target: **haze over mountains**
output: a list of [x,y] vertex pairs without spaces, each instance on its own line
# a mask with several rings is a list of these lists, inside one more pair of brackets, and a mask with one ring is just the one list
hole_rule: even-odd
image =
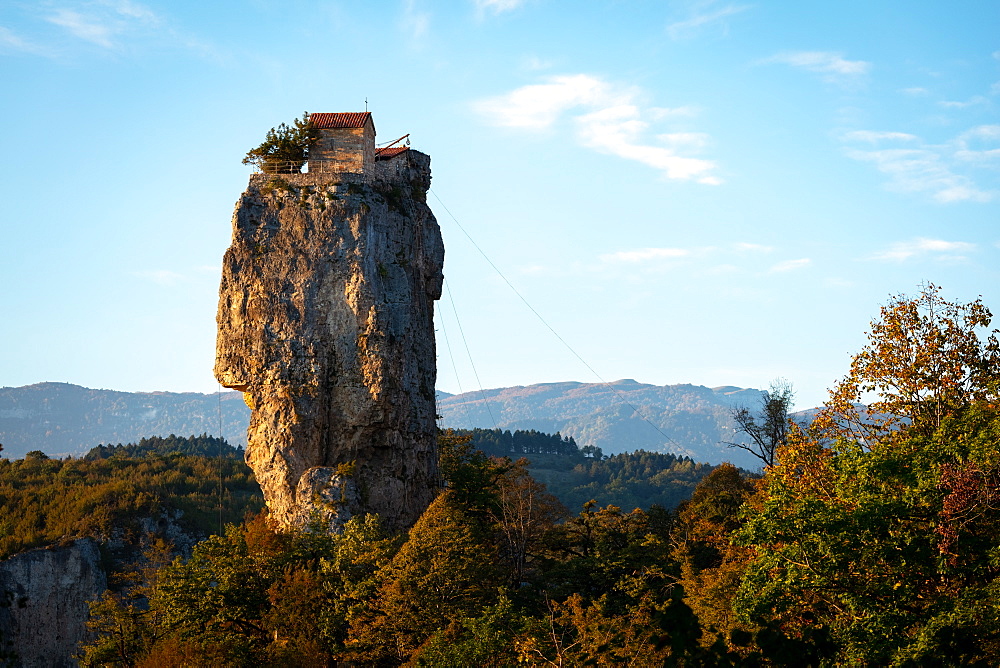
[[733,408],[739,406],[757,407],[762,399],[760,390],[727,386],[712,388],[688,384],[658,386],[625,379],[607,383],[561,382],[485,390],[454,395],[438,394],[438,411],[443,426],[534,430],[571,436],[581,445],[597,445],[605,455],[640,449],[686,455],[697,461],[713,463],[729,461],[739,466],[756,469],[760,462],[744,451],[726,446],[724,442],[738,440],[730,415]]
[[[579,445],[595,445],[607,455],[640,449],[686,455],[697,461],[713,463],[728,462],[755,469],[760,463],[744,451],[728,447],[723,443],[737,439],[729,413],[736,406],[757,407],[761,396],[760,390],[728,386],[712,388],[688,384],[657,386],[626,379],[607,384],[562,382],[491,389],[454,395],[438,392],[439,425],[443,427],[535,430],[574,437]],[[40,450],[51,456],[82,455],[97,444],[134,442],[148,436],[211,434],[220,434],[235,446],[245,446],[249,412],[239,392],[224,391],[218,394],[156,392],[134,393],[90,389],[65,383],[46,382],[28,386],[0,388],[0,442],[5,447],[1,456],[18,459],[31,450]]]
[[175,435],[187,436],[205,433],[223,437],[234,446],[245,446],[250,412],[238,392],[227,391],[215,394],[158,392],[138,393],[91,389],[67,383],[45,382],[27,386],[0,388],[0,442],[4,449],[0,455],[11,459],[23,457],[29,451],[40,450],[51,456],[82,455],[97,445],[136,442],[143,437]]

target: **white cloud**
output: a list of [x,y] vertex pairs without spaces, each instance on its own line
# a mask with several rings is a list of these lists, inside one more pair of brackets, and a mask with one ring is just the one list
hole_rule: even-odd
[[632,105],[622,105],[599,110],[576,118],[581,143],[585,146],[645,164],[664,172],[667,178],[687,180],[696,179],[702,183],[714,185],[718,182],[709,173],[715,166],[713,162],[697,158],[683,157],[676,154],[675,147],[662,147],[640,143],[640,137],[649,125],[641,120],[638,108]]
[[708,143],[708,135],[701,133],[667,133],[659,135],[654,143],[644,138],[652,122],[672,116],[689,115],[690,109],[643,108],[637,103],[642,94],[638,88],[613,84],[592,75],[576,74],[549,77],[546,83],[523,86],[507,94],[479,101],[474,106],[489,122],[496,125],[530,130],[544,130],[567,118],[571,119],[578,143],[588,148],[645,164],[663,172],[667,178],[689,180],[712,185],[720,183],[720,179],[711,173],[716,167],[715,162],[680,154],[697,151]]
[[921,87],[911,87],[900,90],[902,93],[913,96],[924,96],[928,95],[930,91],[928,89]]
[[721,23],[724,31],[728,29],[728,25],[725,24],[724,19],[750,9],[751,5],[728,4],[721,6],[716,6],[714,0],[702,1],[694,3],[685,19],[667,25],[667,32],[672,39],[679,39],[691,36],[700,29],[710,25],[717,25]]
[[[905,133],[860,131],[846,133],[843,137],[844,142],[863,142],[871,146],[863,149],[848,146],[845,150],[847,156],[853,159],[874,164],[877,169],[890,178],[886,188],[897,192],[929,194],[934,200],[943,203],[966,201],[988,202],[993,199],[994,193],[979,187],[972,178],[960,171],[979,166],[988,166],[1000,159],[1000,126],[978,126],[943,144],[928,144],[919,137]],[[908,143],[906,148],[879,146],[883,142],[897,143],[901,141]]]
[[962,109],[986,103],[988,101],[985,97],[977,95],[966,101],[942,101],[938,102],[939,106],[949,108]]
[[690,106],[683,106],[672,108],[650,107],[645,110],[649,117],[653,120],[662,120],[666,119],[697,116],[699,111],[696,107]]
[[477,9],[481,11],[489,11],[494,14],[498,14],[509,11],[515,10],[524,4],[525,0],[474,0]]
[[919,139],[915,135],[899,132],[860,131],[852,131],[846,133],[843,138],[849,141],[862,141],[873,144],[886,140],[895,141],[913,141]]
[[549,77],[548,83],[523,86],[505,95],[481,101],[475,104],[476,109],[495,125],[538,130],[548,128],[566,111],[575,107],[609,105],[632,98],[633,94],[628,91],[613,91],[608,83],[589,75],[579,74]]
[[900,262],[911,259],[933,255],[938,259],[953,260],[961,260],[965,259],[962,254],[974,251],[977,247],[972,243],[918,237],[912,240],[892,243],[885,251],[874,254],[869,259]]
[[811,264],[811,259],[807,258],[799,258],[801,259],[788,260],[776,263],[768,269],[768,273],[782,273],[801,269]]
[[694,151],[699,151],[705,148],[709,141],[709,135],[702,133],[688,133],[670,133],[657,135],[656,138],[673,149],[686,149]]
[[841,54],[830,52],[805,51],[801,52],[788,52],[775,55],[760,62],[783,64],[804,69],[810,71],[828,75],[828,77],[854,77],[866,74],[870,69],[871,63],[864,61],[856,61],[846,60]]

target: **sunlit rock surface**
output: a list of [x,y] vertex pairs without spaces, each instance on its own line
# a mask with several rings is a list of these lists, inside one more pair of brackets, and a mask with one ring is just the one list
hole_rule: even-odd
[[235,209],[232,247],[225,253],[219,303],[216,375],[222,385],[242,391],[252,411],[246,458],[262,487],[271,515],[286,526],[297,526],[317,517],[336,526],[357,513],[376,512],[394,529],[411,525],[428,505],[438,484],[435,448],[435,352],[432,303],[441,295],[444,250],[439,227],[425,200],[430,183],[429,156],[411,150],[386,163],[377,164],[374,176],[351,174],[299,174],[274,177],[256,173]]

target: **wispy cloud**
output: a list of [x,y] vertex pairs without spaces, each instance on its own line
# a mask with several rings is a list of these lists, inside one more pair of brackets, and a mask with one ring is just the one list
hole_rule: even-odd
[[581,145],[605,153],[642,163],[661,171],[667,178],[687,180],[713,185],[722,181],[712,173],[716,167],[715,162],[690,156],[708,144],[709,137],[702,133],[664,133],[649,140],[646,135],[652,123],[674,116],[691,115],[690,107],[677,110],[640,106],[639,101],[643,94],[637,87],[617,85],[587,74],[551,76],[544,83],[524,86],[504,95],[476,102],[475,107],[491,124],[528,130],[543,130],[551,127],[559,120],[569,118],[577,140]]
[[430,14],[418,8],[416,0],[405,0],[403,4],[403,10],[400,20],[400,26],[402,31],[408,35],[411,40],[421,40],[427,33],[430,26]]
[[[879,171],[889,177],[887,188],[896,192],[913,193],[928,193],[936,201],[943,203],[966,201],[986,202],[993,199],[994,193],[978,186],[970,176],[960,172],[978,167],[990,167],[1000,163],[1000,126],[985,125],[974,128],[943,144],[931,144],[914,135],[898,132],[853,131],[843,134],[843,140],[847,145],[846,154],[853,159],[874,164]],[[866,148],[857,148],[858,143],[864,143]]]
[[601,261],[606,262],[616,262],[633,263],[646,262],[654,260],[668,260],[689,257],[693,254],[691,249],[675,248],[671,248],[647,248],[613,253],[600,256]]
[[899,91],[907,95],[918,97],[928,95],[930,91],[928,89],[921,87],[908,87],[910,88],[905,88]]
[[968,163],[984,166],[1000,166],[1000,125],[982,125],[973,128],[961,134],[955,141],[956,149],[954,154],[956,159]]
[[159,285],[169,287],[177,284],[186,278],[184,275],[170,270],[149,270],[147,271],[133,272],[136,277],[151,281]]
[[0,51],[15,51],[35,55],[49,56],[53,55],[49,49],[23,38],[4,26],[0,26]]
[[114,32],[109,24],[81,14],[69,9],[60,9],[47,18],[49,22],[64,28],[76,37],[106,48],[113,48],[113,43],[111,39]]
[[858,141],[875,144],[885,141],[895,141],[910,142],[919,139],[914,135],[901,132],[871,131],[851,131],[844,134],[844,139],[850,141]]
[[938,105],[945,108],[958,109],[962,109],[987,103],[989,101],[985,97],[977,95],[965,101],[942,101],[938,102]]
[[800,52],[788,52],[777,54],[760,62],[764,64],[783,64],[826,75],[827,80],[840,80],[857,77],[868,73],[872,64],[866,61],[844,59],[842,54],[832,52],[810,51],[802,51]]
[[750,9],[752,5],[740,4],[721,4],[713,0],[702,0],[692,4],[688,9],[687,15],[684,19],[670,23],[667,27],[667,33],[671,38],[676,40],[692,36],[701,30],[709,26],[718,27],[724,31],[728,30],[727,18]]
[[112,1],[108,0],[101,2],[80,4],[76,6],[55,8],[45,16],[45,20],[64,29],[77,38],[107,49],[112,49],[118,46],[117,38],[139,27],[146,27],[160,24],[160,19],[154,12],[143,5],[125,0]]
[[768,253],[773,252],[774,248],[770,246],[747,242],[739,242],[733,245],[737,251],[755,253]]
[[525,70],[532,71],[538,71],[548,69],[552,67],[553,63],[549,60],[545,60],[535,55],[531,55],[522,60],[522,66]]
[[517,9],[525,3],[525,0],[474,0],[475,5],[480,12],[489,12],[493,14],[499,14]]
[[965,254],[976,250],[975,244],[964,242],[919,237],[911,240],[893,243],[886,249],[869,257],[874,260],[901,262],[916,258],[932,257],[937,260],[956,261],[966,260]]
[[811,264],[811,258],[801,258],[799,259],[787,260],[774,264],[769,268],[767,273],[783,273],[803,269]]
[[[671,247],[651,247],[618,251],[599,256],[599,260],[606,265],[654,265],[671,264],[680,261],[695,261],[716,262],[737,257],[745,257],[750,254],[757,255],[770,253],[774,251],[773,247],[747,242],[735,242],[735,243],[719,246]],[[735,265],[726,264],[727,268]]]

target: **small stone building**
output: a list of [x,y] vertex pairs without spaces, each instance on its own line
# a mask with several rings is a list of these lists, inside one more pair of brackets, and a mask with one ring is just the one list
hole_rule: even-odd
[[320,137],[310,149],[308,172],[314,174],[350,173],[363,174],[368,180],[376,174],[376,163],[378,163],[377,178],[387,178],[410,164],[405,159],[408,149],[408,134],[386,146],[376,148],[374,140],[376,133],[370,112],[349,112],[345,113],[312,113],[310,119],[319,131]]
[[362,173],[369,177],[373,172],[375,160],[375,137],[376,133],[371,113],[367,112],[352,112],[348,113],[312,113],[310,119],[319,131],[321,138],[310,148],[309,165],[309,172],[337,172]]

